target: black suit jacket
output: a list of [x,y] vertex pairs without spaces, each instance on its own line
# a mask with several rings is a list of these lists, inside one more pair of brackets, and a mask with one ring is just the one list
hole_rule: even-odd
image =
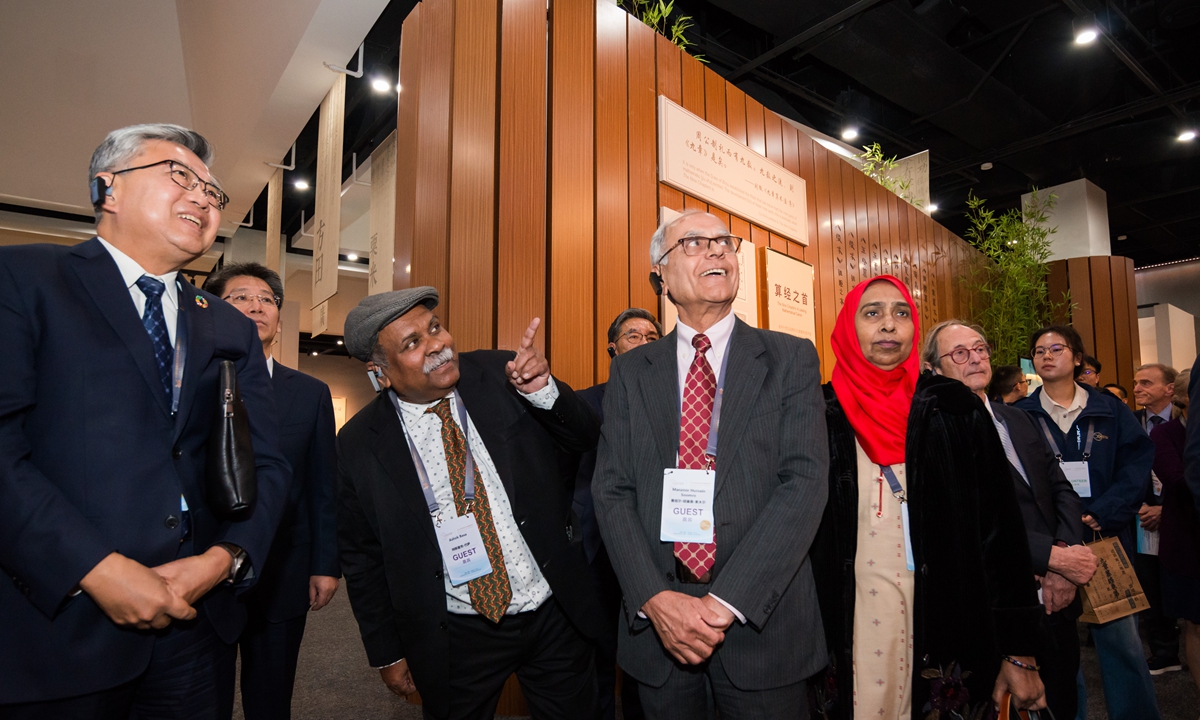
[[[173,417],[158,372],[151,342],[114,260],[97,239],[71,247],[40,245],[0,248],[0,336],[6,346],[0,356],[0,567],[10,580],[0,584],[0,703],[41,701],[105,690],[135,678],[148,666],[157,634],[118,628],[86,594],[70,596],[79,581],[114,550],[150,567],[203,551],[226,540],[247,550],[252,567],[262,571],[286,495],[291,472],[279,450],[275,410],[262,348],[253,323],[230,305],[180,279],[180,325],[188,341],[179,412]],[[252,434],[258,485],[257,503],[249,520],[220,523],[205,506],[205,446],[218,404],[218,362],[234,360]],[[199,602],[207,619],[227,643],[239,636],[245,615],[228,586],[220,585]],[[180,495],[190,506],[191,535],[181,546]]]
[[[1184,452],[1185,478],[1188,488],[1192,494],[1197,512],[1200,515],[1200,421],[1194,421],[1188,425]],[[1200,356],[1198,356],[1190,374],[1189,389],[1189,408],[1197,408],[1200,413]]]
[[[573,508],[579,518],[581,525],[585,552],[589,564],[593,564],[603,544],[598,524],[592,490],[592,483],[598,452],[594,449],[582,454],[580,458],[576,475]],[[578,392],[578,397],[586,402],[603,424],[603,405],[606,383],[601,383]]]
[[[471,652],[471,648],[451,647],[447,627],[447,606],[442,562],[434,529],[398,417],[389,398],[383,392],[345,425],[338,437],[338,538],[347,589],[371,666],[384,666],[406,658],[423,701],[436,716],[449,713],[450,653]],[[565,460],[594,447],[600,434],[596,416],[563,381],[556,380],[560,396],[550,410],[539,410],[524,400],[508,382],[503,368],[514,356],[513,352],[485,350],[459,354],[461,376],[456,388],[503,482],[517,525],[558,602],[570,621],[589,638],[597,636],[600,610],[583,555],[579,529],[571,511],[572,474],[564,472]]]
[[1073,546],[1082,543],[1084,530],[1080,499],[1063,473],[1059,464],[1045,443],[1038,425],[1028,413],[1017,408],[998,403],[990,403],[995,416],[1005,423],[1016,452],[1029,479],[1029,484],[1009,465],[1029,542],[1033,570],[1036,575],[1046,575],[1052,546],[1059,540]]
[[336,429],[330,390],[323,381],[282,365],[275,360],[272,378],[273,395],[278,416],[281,449],[292,469],[293,479],[285,508],[266,565],[256,586],[244,596],[250,610],[272,622],[279,622],[304,615],[309,609],[309,578],[314,575],[340,577],[336,531]]

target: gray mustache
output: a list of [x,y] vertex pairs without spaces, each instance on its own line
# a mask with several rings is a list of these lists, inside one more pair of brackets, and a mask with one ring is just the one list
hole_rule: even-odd
[[429,374],[448,362],[454,357],[451,349],[447,347],[442,351],[435,355],[429,356],[424,360],[423,371],[425,374]]

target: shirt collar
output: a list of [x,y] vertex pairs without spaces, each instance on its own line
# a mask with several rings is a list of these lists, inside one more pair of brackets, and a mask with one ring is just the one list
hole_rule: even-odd
[[1049,413],[1056,409],[1069,413],[1086,408],[1088,399],[1088,393],[1080,384],[1075,383],[1075,394],[1069,407],[1064,407],[1052,399],[1046,391],[1044,387],[1041,388],[1041,402],[1045,410]]
[[[435,401],[423,404],[416,404],[407,402],[401,399],[397,396],[405,424],[409,427],[415,426],[425,414],[428,409],[434,407],[440,400]],[[445,397],[453,403],[455,396],[455,391],[453,391]]]
[[268,369],[269,374],[272,378],[273,376],[274,361],[273,356],[268,356],[266,361]]
[[143,275],[149,275],[157,278],[165,284],[165,296],[173,306],[178,307],[177,271],[172,271],[163,275],[153,275],[140,266],[137,262],[122,251],[101,237],[97,237],[112,257],[117,266],[128,289],[132,289]]
[[[708,329],[704,334],[708,337],[712,344],[712,350],[718,357],[722,357],[730,339],[735,323],[735,315],[731,308],[727,315]],[[696,330],[688,326],[680,320],[676,324],[680,349],[689,353],[694,352],[691,340],[698,334]]]

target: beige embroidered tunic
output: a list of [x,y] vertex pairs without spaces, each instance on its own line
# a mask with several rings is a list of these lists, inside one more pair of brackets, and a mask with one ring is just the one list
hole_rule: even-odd
[[[855,563],[856,595],[853,642],[854,693],[854,719],[859,720],[908,720],[911,711],[912,639],[913,572],[907,571],[900,504],[893,496],[886,480],[881,480],[880,467],[871,461],[856,440],[859,498],[857,544]],[[902,487],[907,488],[904,464],[891,466]]]

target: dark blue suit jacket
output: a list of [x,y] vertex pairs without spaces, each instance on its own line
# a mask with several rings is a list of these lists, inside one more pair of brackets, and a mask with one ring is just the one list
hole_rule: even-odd
[[[6,348],[0,355],[0,565],[8,579],[0,582],[0,703],[47,700],[103,690],[135,678],[148,666],[156,635],[116,627],[86,594],[71,596],[78,583],[100,560],[115,551],[150,567],[205,550],[223,540],[244,548],[253,567],[262,568],[284,503],[291,472],[278,449],[276,418],[262,348],[252,323],[234,308],[181,279],[179,300],[188,347],[179,413],[173,417],[157,371],[152,346],[115,262],[97,239],[73,247],[38,245],[0,248],[0,335]],[[218,401],[218,362],[234,360],[252,431],[259,495],[251,518],[237,523],[220,522],[205,508],[205,447]],[[226,642],[240,634],[245,614],[224,584],[199,601],[204,615]],[[181,542],[180,495],[190,506],[191,537]]]
[[[1197,511],[1200,514],[1200,421],[1190,423],[1187,428],[1186,442],[1184,454],[1185,474],[1186,483],[1193,496]],[[1189,408],[1197,408],[1200,413],[1200,356],[1198,356],[1190,374],[1189,395]]]
[[[597,457],[597,450],[593,449],[581,455],[577,472],[573,500],[573,509],[579,518],[582,530],[585,553],[589,564],[593,563],[603,543],[599,529],[592,492],[592,483]],[[602,423],[603,419],[603,405],[606,383],[601,383],[575,393],[590,406]]]
[[264,615],[270,622],[279,622],[304,615],[310,607],[308,593],[309,579],[311,575],[340,576],[336,530],[336,446],[335,423],[330,390],[323,381],[281,365],[276,359],[272,377],[273,394],[279,421],[280,446],[294,474],[286,505],[265,568],[255,587],[243,596],[250,612]]

